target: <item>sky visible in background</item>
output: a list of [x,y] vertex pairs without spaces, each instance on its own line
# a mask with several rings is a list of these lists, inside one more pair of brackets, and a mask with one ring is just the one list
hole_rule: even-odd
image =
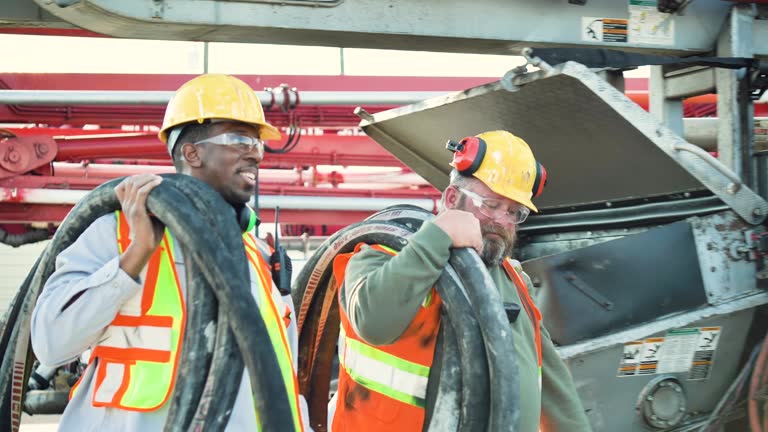
[[[443,53],[368,49],[282,45],[226,43],[208,43],[208,72],[247,75],[340,75],[383,76],[429,76],[486,77],[499,76],[524,62],[519,56]],[[204,42],[194,42],[23,35],[0,35],[0,72],[39,73],[118,73],[141,74],[198,74],[204,72],[205,58]],[[647,68],[627,72],[625,76],[648,77]]]

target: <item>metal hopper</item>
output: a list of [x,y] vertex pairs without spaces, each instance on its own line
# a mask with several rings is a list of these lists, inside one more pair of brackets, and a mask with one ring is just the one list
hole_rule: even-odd
[[679,137],[585,66],[570,62],[529,73],[511,71],[501,81],[373,115],[361,112],[363,131],[439,189],[447,186],[451,153],[445,149],[445,141],[497,129],[509,130],[525,139],[549,172],[547,188],[536,204],[541,211],[520,227],[516,255],[533,281],[535,298],[554,342],[569,366],[595,431],[696,430],[718,415],[717,404],[731,397],[728,389],[732,381],[751,366],[748,355],[768,328],[765,316],[768,299],[768,231],[764,224],[768,203],[742,183],[734,173],[709,154]]

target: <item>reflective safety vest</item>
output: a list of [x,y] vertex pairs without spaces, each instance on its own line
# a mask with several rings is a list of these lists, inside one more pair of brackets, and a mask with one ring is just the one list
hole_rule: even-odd
[[[420,431],[424,421],[428,378],[433,359],[437,334],[439,329],[442,302],[433,287],[409,326],[394,344],[379,346],[371,346],[357,336],[342,306],[340,310],[341,326],[341,336],[339,342],[340,369],[338,382],[337,403],[332,425],[333,432],[393,430],[397,432]],[[338,255],[333,264],[334,275],[340,286],[343,282],[347,263],[363,244],[358,244],[353,253]],[[375,244],[374,249],[395,255],[393,250]]]
[[511,260],[508,257],[503,263],[503,267],[507,275],[516,287],[523,306],[533,325],[537,351],[538,369],[538,378],[539,388],[541,391],[542,385],[542,364],[541,327],[542,316],[540,310],[537,308],[529,295],[526,282],[512,264]]
[[[366,430],[376,431],[391,430],[399,432],[420,432],[424,425],[427,386],[431,366],[433,362],[436,338],[439,329],[442,301],[433,287],[406,331],[391,345],[376,346],[370,345],[357,336],[342,305],[340,309],[341,333],[339,344],[340,367],[336,405],[332,425],[333,432],[346,432]],[[523,279],[510,263],[505,262],[504,269],[517,288],[526,310],[534,323],[539,363],[539,382],[541,386],[540,315],[530,299]],[[343,282],[347,264],[353,255],[363,247],[362,243],[356,246],[354,252],[337,256],[333,264],[334,276],[340,287]],[[373,245],[374,249],[393,255],[395,251],[379,245]]]
[[[135,411],[153,411],[162,406],[168,399],[174,387],[179,353],[181,349],[186,310],[173,257],[173,239],[166,229],[161,243],[151,257],[140,278],[145,282],[142,291],[127,302],[122,308],[92,351],[90,362],[98,358],[95,374],[96,379],[92,402],[94,407],[109,407]],[[277,312],[288,308],[282,303],[279,308],[271,293],[272,284],[268,267],[258,251],[255,240],[247,233],[243,237],[247,257],[258,277],[258,299],[260,313],[265,322],[271,342],[275,350],[289,398],[297,431],[304,431],[298,408],[298,385],[282,315]],[[118,250],[121,255],[130,245],[129,226],[123,212],[116,212]],[[70,399],[78,389],[79,382],[72,388]]]

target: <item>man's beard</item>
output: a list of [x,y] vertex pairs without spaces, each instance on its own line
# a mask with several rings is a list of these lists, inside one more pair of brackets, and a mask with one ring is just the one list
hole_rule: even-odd
[[[486,266],[491,267],[499,265],[506,256],[511,256],[514,247],[515,237],[515,233],[504,229],[502,226],[495,224],[481,225],[481,231],[483,239],[483,249],[481,257]],[[498,236],[490,235],[497,234]]]

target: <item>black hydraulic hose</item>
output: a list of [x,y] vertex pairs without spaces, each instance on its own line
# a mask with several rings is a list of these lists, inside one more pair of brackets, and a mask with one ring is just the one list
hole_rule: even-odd
[[[449,264],[436,283],[436,289],[441,298],[458,346],[457,351],[461,368],[461,400],[458,430],[463,431],[486,430],[489,418],[489,398],[494,386],[486,366],[486,349],[481,328],[483,323],[478,321],[468,300],[462,282],[453,267]],[[418,230],[425,221],[432,219],[433,215],[422,208],[408,205],[400,205],[387,208],[371,216],[368,220],[385,220],[408,225],[412,231]],[[484,265],[481,261],[473,267],[462,270],[476,273],[487,273]],[[446,356],[454,356],[454,350],[445,350],[442,357],[445,361]],[[440,384],[448,388],[456,385],[450,383]],[[434,431],[449,430],[442,426]],[[496,287],[492,282],[491,287]]]
[[[8,400],[21,400],[26,389],[25,376],[29,374],[32,366],[28,361],[30,334],[30,316],[43,285],[53,271],[57,254],[73,243],[92,221],[113,209],[106,208],[101,202],[105,196],[108,188],[114,196],[114,187],[119,181],[107,182],[110,186],[103,186],[96,189],[77,204],[42,253],[34,272],[29,273],[32,277],[26,294],[17,300],[20,308],[15,322],[9,322],[4,331],[11,332],[0,368],[0,408],[5,409],[0,414],[0,422],[10,422],[12,431],[17,430],[20,419],[21,404],[12,404]],[[13,379],[14,385],[10,386]]]
[[[443,302],[443,307],[450,318],[449,322],[455,336],[458,347],[457,351],[461,368],[461,403],[460,408],[459,431],[484,431],[488,427],[489,415],[489,398],[494,384],[487,368],[486,355],[486,349],[482,332],[482,325],[473,313],[472,307],[465,296],[461,282],[453,268],[448,264],[436,283],[436,289]],[[443,355],[443,359],[453,354],[447,351]],[[444,429],[433,429],[438,432]]]
[[[37,261],[33,266],[32,270],[21,286],[3,317],[3,321],[0,327],[0,353],[3,353],[3,360],[8,356],[13,355],[9,348],[15,345],[11,338],[14,326],[18,319],[20,312],[21,306],[31,283],[32,275],[39,263],[39,257]],[[5,431],[11,431],[12,426],[10,413],[11,411],[12,390],[11,386],[4,387],[0,387],[5,396],[0,396],[0,430]]]
[[[263,430],[284,431],[296,429],[290,407],[290,400],[285,388],[273,345],[265,342],[270,340],[265,324],[260,318],[255,300],[251,294],[249,274],[237,271],[247,266],[244,249],[233,209],[217,194],[220,204],[214,208],[226,216],[217,228],[228,229],[232,237],[232,244],[214,248],[209,245],[220,245],[216,236],[201,217],[186,217],[177,208],[185,195],[169,193],[167,199],[156,193],[165,191],[159,187],[148,196],[148,208],[163,221],[170,220],[180,223],[178,231],[171,229],[172,234],[184,245],[191,245],[187,249],[204,276],[208,278],[217,298],[232,319],[232,329],[249,374],[255,404]],[[237,260],[244,264],[236,266],[231,265]],[[162,208],[162,202],[168,203],[167,208]]]
[[[249,275],[238,270],[248,266],[233,211],[217,194],[220,204],[210,209],[222,215],[214,227],[225,231],[221,238],[212,233],[211,226],[205,223],[210,217],[201,215],[189,202],[198,197],[187,197],[171,184],[178,182],[200,182],[186,176],[167,176],[165,181],[149,195],[147,205],[150,211],[165,224],[187,253],[185,257],[187,264],[194,262],[196,266],[187,265],[187,269],[200,268],[203,277],[207,278],[217,297],[233,322],[232,328],[250,374],[255,401],[263,430],[276,431],[291,430],[295,428],[289,402],[273,347],[264,341],[269,340],[265,325],[261,319],[253,317],[256,306],[250,291]],[[20,309],[20,316],[29,317],[43,283],[52,272],[55,262],[52,258],[68,246],[97,218],[119,208],[113,189],[122,179],[117,179],[95,189],[75,207],[41,257],[41,264]],[[0,374],[0,407],[4,401],[12,364],[26,353],[29,339],[29,327],[15,325],[9,342],[18,341],[16,348],[8,351],[3,359]],[[231,370],[213,370],[217,375],[231,374]],[[225,237],[231,238],[228,245],[220,240]],[[225,235],[228,231],[236,235]]]
[[[317,430],[325,430],[327,393],[321,394],[315,392],[315,386],[321,386],[330,374],[332,351],[329,356],[328,344],[334,349],[338,330],[329,337],[331,325],[320,326],[319,321],[329,319],[320,312],[322,303],[328,302],[330,287],[337,286],[331,277],[333,259],[339,254],[352,251],[358,243],[379,244],[398,250],[402,249],[412,230],[394,223],[369,220],[350,226],[331,238],[320,248],[298,276],[294,289],[301,300],[305,313],[300,338],[299,372],[302,391],[308,398],[311,425]],[[446,386],[446,397],[458,397],[458,393],[462,394],[460,415],[456,421],[459,431],[485,430],[488,420],[488,392],[489,382],[482,336],[478,323],[473,317],[468,301],[462,291],[455,273],[449,269],[438,282],[437,287],[447,312],[456,318],[448,328],[457,333],[456,340],[461,341],[442,351],[442,359],[450,363],[459,359],[462,374],[450,374],[445,377],[453,381],[440,382],[440,386]],[[441,425],[450,424],[451,420],[445,419]],[[445,407],[445,401],[441,401],[440,407]],[[456,410],[449,414],[456,417]],[[446,414],[446,410],[441,410],[441,415]],[[334,291],[332,300],[336,301]]]
[[[337,301],[334,293],[332,298],[327,298],[329,282],[332,277],[332,264],[335,257],[339,254],[351,252],[358,243],[385,244],[399,250],[406,244],[405,237],[411,233],[407,228],[387,222],[367,221],[349,227],[342,233],[326,240],[327,247],[321,248],[323,252],[316,251],[317,258],[313,267],[305,265],[294,283],[297,295],[303,298],[302,310],[303,314],[299,336],[298,372],[300,389],[308,400],[311,425],[317,430],[323,430],[327,414],[327,394],[312,397],[311,382],[318,353],[328,353],[332,350],[320,350],[318,343],[325,339],[334,345],[339,334],[323,339],[322,332],[331,330],[334,326],[328,324],[328,316],[320,316],[324,303]],[[320,360],[320,364],[330,367],[332,359],[324,358]]]
[[461,365],[458,356],[445,354],[458,352],[458,343],[455,335],[450,326],[450,317],[443,311],[441,315],[441,324],[435,348],[435,355],[430,372],[427,393],[427,404],[425,410],[425,416],[424,431],[455,431],[459,430],[460,415],[454,415],[460,413],[462,389]]
[[[185,362],[179,362],[175,389],[169,407],[168,418],[175,421],[166,421],[165,431],[208,430],[223,430],[228,422],[241,380],[244,363],[234,341],[234,336],[229,327],[229,321],[226,310],[219,304],[207,279],[200,277],[190,277],[192,272],[186,272],[187,288],[186,298],[188,311],[182,350],[179,355]],[[212,194],[205,183],[194,181],[176,181],[176,177],[168,177],[174,186],[188,197],[196,197],[189,202],[196,208],[210,227],[219,227],[218,217],[227,215],[209,211],[222,204],[217,194]],[[224,242],[223,236],[238,236],[240,231],[232,229],[231,224],[225,223],[229,229],[226,234],[217,229],[212,231]],[[247,262],[235,260],[233,265],[239,265],[238,274],[248,274]],[[227,370],[231,373],[209,373],[210,370]]]
[[[499,292],[478,255],[470,249],[457,249],[452,252],[449,262],[456,270],[470,299],[475,315],[478,319],[485,343],[491,385],[489,431],[517,431],[519,422],[519,409],[520,393],[519,375],[513,337]],[[484,271],[477,271],[480,267]]]
[[187,430],[194,416],[203,393],[206,378],[210,375],[210,371],[215,339],[215,328],[218,312],[218,305],[213,294],[212,289],[205,278],[194,277],[192,271],[186,271],[186,303],[187,314],[181,350],[178,357],[185,360],[178,362],[174,391],[169,402],[168,419],[176,419],[172,422],[167,421],[163,430],[181,432]]
[[5,331],[11,329],[18,318],[23,301],[28,291],[34,274],[40,262],[39,256],[20,287],[19,291],[15,295],[2,319],[2,323],[0,327],[0,352],[6,353],[11,335],[11,331]]

